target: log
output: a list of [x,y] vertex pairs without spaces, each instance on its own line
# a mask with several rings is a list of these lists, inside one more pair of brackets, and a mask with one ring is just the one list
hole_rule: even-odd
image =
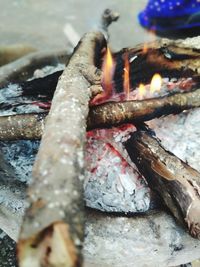
[[136,165],[141,173],[143,174],[152,190],[157,191],[166,205],[175,217],[180,223],[188,228],[190,234],[195,238],[200,239],[200,173],[163,148],[157,139],[145,131],[138,131],[133,133],[131,137],[127,142],[125,146],[132,160]]
[[[107,45],[103,35],[98,32],[92,32],[85,35],[75,49],[70,60],[59,81],[54,96],[50,112],[46,123],[45,130],[33,170],[33,180],[28,193],[28,197],[30,206],[26,213],[17,248],[18,250],[18,261],[20,267],[29,267],[34,261],[35,267],[43,266],[68,267],[82,266],[82,258],[81,253],[84,231],[84,209],[83,192],[84,158],[84,149],[86,129],[86,120],[88,113],[88,104],[91,96],[90,87],[88,80],[88,76],[93,77],[96,70],[96,66],[101,56],[101,50]],[[85,77],[82,71],[83,69],[87,70],[87,77]]]
[[164,116],[162,115],[176,114],[188,109],[194,108],[200,106],[200,89],[189,92],[181,93],[177,93],[167,96],[139,101],[112,102],[92,107],[89,113],[87,124],[88,129],[101,128],[115,126],[119,125],[123,123],[137,123],[150,120],[154,118]]
[[[87,130],[98,128],[107,128],[125,123],[139,123],[163,116],[163,115],[176,114],[189,109],[195,108],[200,106],[200,88],[190,92],[179,93],[157,98],[138,101],[111,102],[96,106],[90,107],[89,114],[87,120]],[[0,140],[36,139],[40,139],[43,133],[44,127],[44,121],[47,113],[40,113],[36,114],[25,114],[9,116],[4,116],[0,117]]]
[[38,114],[25,114],[21,115],[5,116],[0,117],[0,139],[1,141],[5,140],[9,141],[14,140],[30,140],[41,139],[42,134],[44,130],[44,126],[45,120],[47,113],[40,113]]

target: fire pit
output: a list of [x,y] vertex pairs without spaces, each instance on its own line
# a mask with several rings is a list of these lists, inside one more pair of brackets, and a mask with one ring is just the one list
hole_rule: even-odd
[[[18,240],[17,251],[19,266],[80,266],[82,262],[82,251],[84,232],[84,222],[86,217],[84,252],[86,266],[138,266],[156,266],[171,266],[189,262],[199,257],[200,249],[200,178],[198,160],[199,131],[198,126],[198,108],[200,104],[199,69],[199,38],[177,41],[163,40],[148,45],[148,49],[144,51],[142,46],[132,49],[125,49],[112,55],[102,34],[98,32],[85,34],[73,53],[66,67],[59,65],[61,69],[47,75],[3,88],[0,93],[0,126],[2,154],[2,182],[1,186],[2,196],[2,209],[6,215],[0,222],[3,230],[13,239]],[[192,135],[187,141],[185,126]],[[83,198],[89,208],[85,211]],[[24,197],[28,186],[28,198]],[[42,69],[35,74],[46,72]],[[31,180],[32,165],[35,161]],[[36,140],[42,138],[41,143]]]

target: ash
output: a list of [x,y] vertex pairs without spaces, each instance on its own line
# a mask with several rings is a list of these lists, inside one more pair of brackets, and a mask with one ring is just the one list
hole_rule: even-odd
[[1,151],[3,152],[5,160],[10,163],[13,167],[15,171],[16,176],[19,181],[29,183],[31,179],[31,177],[32,167],[35,160],[35,157],[37,153],[39,146],[39,141],[20,140],[22,141],[10,141],[4,142],[0,141]]
[[113,212],[146,212],[150,207],[150,191],[144,179],[139,172],[137,168],[131,161],[123,145],[123,144],[129,137],[131,132],[136,130],[135,126],[129,125],[118,127],[118,128],[95,130],[88,133],[86,156],[87,167],[86,174],[86,178],[84,182],[84,189],[86,204],[87,206],[104,211]]
[[38,78],[42,78],[55,72],[64,70],[65,64],[64,64],[59,63],[55,66],[48,65],[40,69],[36,69],[33,74],[33,77],[30,79],[29,80],[37,79]]
[[33,113],[37,113],[45,111],[42,109],[37,105],[33,105],[32,101],[28,98],[22,96],[22,89],[20,85],[14,84],[9,84],[7,87],[0,89],[0,116],[5,116],[18,114]]
[[[43,112],[45,111],[42,104],[41,106],[39,101],[33,97],[27,96],[23,96],[23,90],[21,86],[17,84],[10,84],[6,87],[0,89],[0,116],[6,116],[18,114],[33,113],[38,113]],[[64,69],[64,64],[58,64],[55,66],[45,66],[44,68],[40,69],[36,69],[33,74],[33,75],[28,81],[38,78],[42,78],[53,73]],[[41,91],[42,93],[42,88]]]
[[155,119],[147,123],[155,131],[156,135],[161,141],[162,145],[168,150],[173,153],[182,160],[200,172],[200,166],[199,162],[200,156],[200,126],[199,128],[200,122],[200,107],[192,110],[183,112],[183,113],[176,115],[172,115],[158,119]]

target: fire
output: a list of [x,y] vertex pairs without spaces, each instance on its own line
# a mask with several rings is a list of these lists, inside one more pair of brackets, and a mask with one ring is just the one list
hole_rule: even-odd
[[126,96],[127,100],[129,99],[130,89],[130,67],[129,62],[128,55],[126,55],[125,58],[124,74],[124,79],[123,86]]
[[113,77],[115,65],[114,62],[111,52],[109,48],[107,48],[107,49],[103,64],[103,75],[102,84],[106,95],[112,95],[113,87]]
[[156,30],[152,27],[149,31],[148,29],[147,35],[148,33],[148,43],[144,42],[143,48],[142,51],[143,54],[146,54],[149,48],[148,45],[149,41],[154,42],[155,42],[157,38],[156,35]]
[[113,93],[113,78],[115,66],[115,63],[112,56],[110,49],[107,47],[106,53],[104,57],[102,68],[102,86],[104,90],[103,92],[97,95],[90,101],[90,105],[96,105],[103,102],[111,97]]
[[154,75],[151,81],[150,88],[150,93],[152,94],[157,91],[160,91],[162,84],[162,79],[160,75],[158,74],[154,74]]
[[142,99],[143,99],[144,95],[145,97],[146,92],[145,85],[141,83],[139,86],[139,98]]
[[144,43],[142,53],[145,54],[147,53],[148,49],[148,44],[146,43]]

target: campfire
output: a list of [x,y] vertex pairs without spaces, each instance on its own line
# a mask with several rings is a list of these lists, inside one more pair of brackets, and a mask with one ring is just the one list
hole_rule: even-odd
[[[178,131],[175,127],[187,115],[196,117],[200,107],[199,50],[192,47],[193,41],[178,41],[162,40],[146,45],[124,49],[113,54],[101,32],[90,32],[83,37],[74,51],[65,67],[61,64],[60,69],[42,77],[7,86],[0,91],[0,138],[3,145],[25,139],[35,143],[31,150],[30,157],[39,149],[36,157],[31,158],[31,165],[35,159],[31,183],[23,188],[28,187],[27,208],[18,241],[17,252],[19,266],[28,267],[34,261],[35,266],[81,266],[85,216],[85,206],[103,212],[93,216],[93,210],[88,217],[104,220],[104,216],[111,216],[110,220],[114,221],[111,212],[118,216],[125,216],[126,220],[133,218],[139,213],[144,214],[153,210],[164,210],[164,214],[169,213],[182,228],[194,247],[199,245],[200,233],[200,169],[197,161],[187,155],[184,147],[181,155],[177,155],[175,147],[177,140],[172,137],[173,133],[166,133],[166,128]],[[40,147],[38,142],[29,140],[41,140]]]

